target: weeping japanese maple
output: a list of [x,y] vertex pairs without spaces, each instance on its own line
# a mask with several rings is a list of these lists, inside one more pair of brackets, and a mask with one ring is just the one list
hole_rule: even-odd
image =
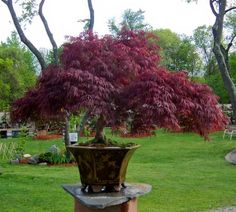
[[207,139],[209,133],[224,128],[227,122],[227,118],[217,106],[217,98],[208,86],[189,81],[187,75],[183,72],[170,72],[158,66],[160,58],[158,53],[157,38],[150,33],[129,31],[123,31],[116,37],[108,35],[100,38],[95,34],[88,32],[82,34],[78,37],[72,37],[68,43],[64,44],[60,65],[50,65],[43,71],[35,89],[29,92],[22,98],[16,101],[12,106],[12,117],[16,120],[26,120],[30,118],[45,117],[64,117],[68,114],[77,113],[82,110],[87,112],[88,116],[97,118],[95,142],[104,142],[103,129],[106,126],[110,126],[124,122],[129,118],[131,133],[139,133],[152,130],[156,128],[166,128],[174,130],[182,129],[186,131],[194,131]]

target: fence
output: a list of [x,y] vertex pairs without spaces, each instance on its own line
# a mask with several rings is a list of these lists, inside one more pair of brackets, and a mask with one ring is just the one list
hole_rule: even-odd
[[18,149],[18,144],[13,142],[8,142],[10,143],[0,143],[0,160],[8,160],[14,158],[15,154],[16,156],[17,147]]

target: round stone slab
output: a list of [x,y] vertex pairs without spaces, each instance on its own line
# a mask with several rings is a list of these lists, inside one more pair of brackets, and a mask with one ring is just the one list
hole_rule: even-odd
[[232,151],[225,156],[225,159],[229,162],[236,165],[236,149]]
[[144,195],[150,192],[151,190],[151,185],[145,184],[139,184],[132,183],[128,184],[125,184],[126,188],[122,188],[121,191],[117,192],[107,192],[93,193],[89,193],[81,191],[81,187],[82,188],[80,184],[70,185],[62,185],[63,188],[69,193],[78,201],[82,204],[88,207],[100,209],[103,209],[107,207],[121,204],[126,202],[137,197]]

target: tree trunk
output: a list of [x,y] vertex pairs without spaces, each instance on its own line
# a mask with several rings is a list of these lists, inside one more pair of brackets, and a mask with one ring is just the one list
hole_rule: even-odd
[[221,49],[218,44],[215,44],[213,50],[214,53],[219,67],[222,79],[223,79],[224,85],[229,95],[232,106],[233,112],[233,119],[235,123],[236,117],[236,88],[229,74],[228,66],[226,62],[222,52],[220,49]]
[[44,58],[43,59],[42,55],[34,45],[30,42],[25,35],[23,30],[22,29],[16,14],[14,8],[12,4],[12,0],[2,0],[7,6],[11,15],[13,21],[17,31],[21,40],[30,50],[36,57],[38,60],[42,70],[46,68],[46,64]]
[[226,10],[227,3],[227,0],[223,0],[219,1],[217,7],[214,6],[215,1],[214,0],[210,0],[210,4],[212,11],[216,18],[213,26],[212,29],[214,40],[214,44],[213,51],[217,61],[218,65],[224,84],[225,87],[229,95],[232,106],[233,112],[233,119],[235,123],[236,117],[236,88],[230,76],[230,73],[228,61],[228,55],[229,49],[231,45],[230,46],[229,44],[227,49],[222,45],[223,35],[223,29],[224,17],[227,12],[235,8],[228,8],[230,9]]
[[98,143],[105,143],[105,139],[103,129],[104,131],[105,124],[105,120],[103,115],[101,115],[98,119],[96,125],[96,130],[95,141]]
[[[64,137],[65,147],[69,146],[70,144],[69,136],[70,122],[69,117],[70,119],[70,115],[67,111],[66,113],[65,120],[65,130]],[[66,147],[66,158],[69,162],[70,158],[70,154],[69,149],[68,151]]]
[[47,21],[43,14],[43,11],[42,10],[45,0],[41,0],[40,4],[39,5],[39,11],[38,11],[46,32],[47,34],[51,44],[53,48],[53,57],[54,59],[53,64],[57,64],[59,63],[58,54],[58,48],[52,33],[50,29]]
[[94,23],[94,11],[92,3],[92,0],[88,0],[88,5],[90,14],[89,29],[91,31],[93,31]]
[[78,143],[80,139],[80,137],[81,132],[83,132],[84,127],[88,119],[88,116],[89,118],[87,111],[83,116],[81,121],[79,125],[79,129],[77,129],[78,137]]

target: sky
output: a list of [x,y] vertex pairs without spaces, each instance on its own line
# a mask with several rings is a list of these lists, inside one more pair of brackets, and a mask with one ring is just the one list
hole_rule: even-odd
[[[144,11],[145,22],[149,24],[155,29],[164,28],[168,28],[179,34],[191,35],[194,29],[202,25],[212,25],[214,22],[214,17],[210,9],[209,2],[208,0],[198,0],[198,3],[186,3],[185,0],[93,0],[93,4],[95,15],[95,20],[94,31],[101,35],[110,33],[109,32],[107,25],[109,19],[115,17],[118,22],[125,9],[129,9],[136,11],[140,9]],[[46,0],[44,6],[43,11],[56,41],[58,45],[62,44],[65,40],[65,36],[77,36],[83,29],[83,24],[78,21],[81,19],[85,19],[89,18],[89,11],[87,5],[87,0]],[[32,24],[26,27],[26,36],[28,36],[35,46],[39,48],[50,48],[50,44],[42,24],[38,18],[35,18]],[[0,35],[0,41],[5,41],[12,31],[15,29],[10,16],[7,6],[0,1],[0,28],[1,26]]]

